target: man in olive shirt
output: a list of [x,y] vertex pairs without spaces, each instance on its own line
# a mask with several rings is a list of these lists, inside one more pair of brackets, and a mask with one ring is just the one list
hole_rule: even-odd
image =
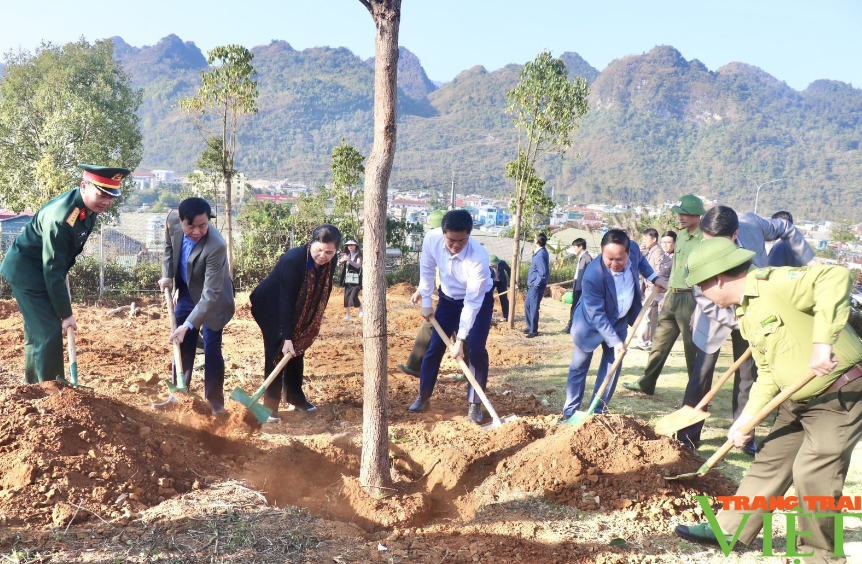
[[654,395],[657,380],[678,336],[682,334],[687,370],[690,377],[693,372],[696,351],[691,332],[691,321],[696,305],[692,292],[685,282],[685,268],[689,253],[703,238],[699,226],[701,217],[705,212],[702,201],[694,195],[686,195],[670,210],[678,215],[681,227],[677,235],[672,269],[670,273],[669,289],[664,301],[653,336],[650,355],[643,375],[637,382],[622,384],[626,389],[649,395]]
[[[742,335],[751,344],[759,375],[744,409],[727,434],[739,448],[751,440],[752,432],[744,435],[738,430],[775,396],[811,369],[819,375],[780,406],[773,428],[739,486],[736,496],[783,496],[793,483],[798,498],[809,496],[841,497],[853,449],[862,435],[862,341],[849,326],[851,277],[847,268],[836,266],[789,267],[752,269],[753,252],[741,248],[726,238],[706,240],[690,254],[688,284],[699,285],[704,295],[720,307],[735,306]],[[844,562],[843,558],[830,558],[833,552],[835,519],[823,515],[815,520],[799,515],[795,530],[805,533],[797,537],[800,553],[812,553],[816,562]],[[708,524],[676,527],[676,534],[690,541],[715,543],[717,539]],[[726,539],[732,540],[745,519],[741,511],[722,511],[717,518]],[[750,515],[739,533],[739,542],[750,545],[764,524],[761,514]],[[820,504],[817,514],[831,513]]]
[[63,334],[68,328],[77,329],[65,280],[69,270],[74,264],[95,225],[97,214],[106,211],[116,198],[121,196],[120,186],[122,179],[130,173],[127,169],[78,164],[84,171],[81,185],[56,197],[40,209],[17,237],[0,266],[0,273],[9,283],[24,320],[25,370],[25,381],[30,384],[55,379],[64,375],[63,356]]

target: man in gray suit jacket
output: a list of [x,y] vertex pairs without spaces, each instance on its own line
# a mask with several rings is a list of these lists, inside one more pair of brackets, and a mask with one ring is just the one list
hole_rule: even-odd
[[[205,361],[205,396],[216,417],[225,414],[223,386],[225,367],[222,351],[222,329],[232,317],[235,310],[232,281],[229,275],[225,242],[219,232],[208,223],[212,215],[210,206],[203,198],[188,198],[180,203],[178,213],[170,212],[166,222],[165,250],[163,260],[163,277],[159,281],[160,290],[176,288],[178,292],[175,311],[177,328],[168,339],[180,341],[185,385],[190,386],[194,359],[199,333],[203,334]],[[166,402],[154,404],[154,408],[164,408],[177,401],[171,395]],[[176,370],[172,370],[175,384],[177,379]]]
[[[734,359],[739,359],[749,346],[739,331],[734,308],[719,308],[702,294],[698,286],[694,286],[693,292],[697,305],[692,320],[692,335],[697,351],[694,369],[685,393],[684,405],[695,406],[711,387],[714,371],[720,348],[730,335],[733,346]],[[768,257],[765,247],[765,241],[783,240],[802,264],[806,264],[815,256],[802,235],[791,223],[781,219],[766,219],[749,212],[739,218],[734,210],[726,206],[715,206],[702,217],[701,228],[705,239],[716,237],[725,237],[736,241],[741,248],[755,252],[751,262],[759,268],[768,266]],[[757,377],[755,362],[751,356],[735,374],[732,404],[734,420],[740,415],[747,401],[751,387]],[[678,432],[678,438],[690,446],[698,446],[700,439],[700,433],[703,422]],[[753,439],[743,450],[752,457],[758,449]]]
[[[641,252],[664,285],[668,284],[673,262],[673,257],[665,252],[658,243],[659,239],[659,232],[653,228],[649,228],[643,231],[641,238]],[[643,350],[651,350],[652,336],[657,325],[659,309],[659,303],[665,298],[665,292],[658,294],[651,305],[639,330],[640,345],[631,348]],[[647,297],[655,284],[644,279],[641,284],[641,295]]]
[[573,289],[572,287],[573,297],[570,312],[569,320],[562,332],[568,334],[570,333],[575,310],[582,294],[582,285],[584,273],[587,267],[593,258],[587,250],[587,244],[585,239],[581,238],[576,238],[572,243],[572,247],[577,258],[577,262],[573,282]]

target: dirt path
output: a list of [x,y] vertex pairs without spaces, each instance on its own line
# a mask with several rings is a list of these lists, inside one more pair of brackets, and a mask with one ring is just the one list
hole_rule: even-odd
[[[334,560],[338,562],[393,561],[432,562],[613,562],[661,560],[660,553],[643,546],[609,546],[614,537],[642,539],[667,533],[673,522],[694,520],[701,514],[693,495],[723,495],[734,489],[719,473],[689,482],[666,482],[661,475],[693,470],[702,463],[672,440],[654,435],[646,425],[622,414],[603,417],[578,428],[556,425],[557,417],[528,392],[499,384],[508,367],[537,363],[542,345],[495,325],[488,342],[492,368],[488,394],[500,415],[517,414],[520,420],[488,433],[466,421],[466,385],[451,378],[459,371],[453,362],[445,360],[430,412],[416,416],[405,411],[419,389],[417,380],[396,370],[408,357],[420,319],[408,300],[412,288],[398,285],[389,291],[389,385],[392,470],[396,490],[383,500],[368,497],[358,482],[362,415],[362,350],[360,321],[344,321],[341,294],[333,293],[319,339],[306,355],[306,394],[320,409],[312,415],[283,410],[282,423],[255,430],[241,420],[243,410],[233,403],[231,420],[219,424],[190,404],[168,413],[153,413],[149,404],[162,398],[170,357],[166,314],[158,300],[144,301],[138,317],[105,317],[106,307],[76,307],[80,381],[95,388],[95,394],[84,394],[52,383],[29,387],[17,386],[23,372],[22,327],[14,302],[0,300],[0,550],[54,551],[68,561],[86,562],[85,546],[103,555],[125,550],[123,560],[151,561],[156,550],[182,562],[218,555],[226,562],[262,552],[259,561]],[[245,297],[239,297],[237,316],[225,329],[226,393],[239,385],[251,393],[262,381],[262,344]],[[605,530],[574,530],[561,525],[577,515],[590,515],[613,525]],[[283,537],[288,528],[298,541],[276,546],[256,543]],[[201,519],[216,529],[216,537],[198,538]],[[218,553],[218,534],[235,539]],[[202,373],[196,370],[193,391],[200,392]]]

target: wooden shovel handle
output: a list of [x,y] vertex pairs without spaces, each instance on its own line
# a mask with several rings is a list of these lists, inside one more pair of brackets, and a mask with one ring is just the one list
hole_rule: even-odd
[[281,360],[276,366],[266,379],[262,385],[260,389],[267,389],[274,380],[282,371],[290,360],[295,355],[289,354],[285,354]]
[[752,354],[752,348],[749,346],[746,350],[731,366],[722,376],[712,388],[693,409],[697,410],[703,410],[727,381]]
[[[790,386],[777,395],[755,414],[752,419],[741,427],[740,433],[745,434],[749,433],[771,413],[776,408],[817,376],[813,370],[809,370],[805,375],[797,380]],[[706,470],[710,469],[730,451],[734,446],[733,440],[728,439],[707,461],[702,468]]]
[[[184,382],[184,375],[180,345],[178,341],[174,339],[172,342],[174,361],[176,369],[178,386],[183,378],[182,385]],[[169,289],[165,287],[164,291],[169,321],[170,321],[171,333],[173,333],[177,328],[176,320],[173,311],[173,300]],[[179,387],[185,387],[183,385]]]
[[[637,328],[658,294],[658,287],[654,286],[643,305],[641,310],[633,324],[625,342],[626,349],[627,349],[636,332]],[[617,357],[605,377],[600,387],[596,392],[595,397],[600,398],[603,394],[613,376],[619,367],[627,351]]]
[[71,327],[67,327],[66,331],[67,337],[68,351],[69,361],[70,365],[77,362],[76,348],[75,341],[75,330]]
[[[457,360],[465,376],[472,386],[475,392],[479,397],[491,417],[495,423],[500,422],[500,418],[482,389],[478,384],[474,376],[463,358],[459,357]],[[451,350],[452,345],[450,339],[440,325],[436,318],[432,315],[429,320],[445,344],[446,342]]]

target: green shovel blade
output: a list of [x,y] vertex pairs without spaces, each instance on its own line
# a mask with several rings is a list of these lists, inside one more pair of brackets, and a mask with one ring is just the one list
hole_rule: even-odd
[[695,471],[690,473],[686,473],[675,476],[664,476],[664,480],[675,480],[688,478],[702,476],[709,472],[711,468],[706,462],[705,464]]
[[261,424],[266,423],[268,419],[272,414],[272,410],[263,405],[256,403],[260,396],[257,392],[254,397],[250,396],[240,387],[236,387],[231,394],[230,398],[243,405],[252,412]]
[[595,397],[586,412],[576,411],[570,418],[566,420],[565,424],[577,426],[583,424],[590,416],[594,415],[598,407],[600,399],[599,397]]
[[171,379],[165,379],[164,381],[169,390],[172,394],[181,393],[187,395],[192,395],[188,391],[184,386],[179,386],[174,384]]

